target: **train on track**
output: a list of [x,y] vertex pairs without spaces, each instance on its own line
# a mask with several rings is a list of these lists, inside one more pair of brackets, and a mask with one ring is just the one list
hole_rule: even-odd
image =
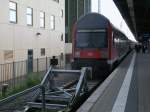
[[74,69],[78,69],[82,67],[92,67],[93,70],[104,69],[109,70],[107,69],[112,70],[113,66],[120,60],[131,50],[130,46],[131,42],[123,33],[113,26],[109,20],[107,18],[100,14],[96,13],[90,13],[80,18],[75,24],[73,28],[72,35],[72,42],[73,46],[72,51],[72,68]]

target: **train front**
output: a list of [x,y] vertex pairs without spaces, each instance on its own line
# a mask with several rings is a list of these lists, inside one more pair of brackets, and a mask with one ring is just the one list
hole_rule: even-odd
[[108,29],[109,21],[104,17],[99,14],[94,13],[90,13],[79,19],[74,27],[72,38],[73,42],[73,53],[72,58],[73,56],[72,67],[75,69],[79,69],[82,67],[92,67],[92,69],[107,68],[107,61],[109,57],[109,51],[108,47],[109,42],[108,35]]

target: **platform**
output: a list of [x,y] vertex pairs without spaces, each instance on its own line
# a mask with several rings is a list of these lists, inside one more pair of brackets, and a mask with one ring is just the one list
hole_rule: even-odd
[[132,52],[132,53],[127,56],[126,58],[119,66],[97,89],[86,101],[77,111],[78,112],[150,112],[150,91],[149,87],[150,83],[150,54],[148,53],[145,54]]

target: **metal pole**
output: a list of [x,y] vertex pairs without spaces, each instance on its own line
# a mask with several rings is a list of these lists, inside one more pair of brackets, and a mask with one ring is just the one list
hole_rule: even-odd
[[37,72],[39,72],[39,59],[37,57]]
[[79,5],[78,7],[79,1],[77,0],[77,19],[78,21],[79,9]]
[[28,60],[26,60],[26,74],[30,73],[28,71]]
[[87,9],[88,14],[90,11],[90,0],[88,0]]
[[46,107],[45,96],[45,89],[43,85],[41,86],[42,96],[42,112],[45,112],[46,111]]
[[16,82],[15,79],[16,81],[15,77],[16,79],[15,74],[16,76],[15,71],[15,62],[13,62],[13,85],[15,89],[15,84]]
[[68,0],[68,30],[67,28],[68,32],[68,36],[67,41],[69,44],[69,40],[72,40],[68,38],[70,38],[70,0]]
[[101,0],[98,0],[98,13],[101,13]]
[[86,9],[85,2],[86,4],[85,0],[84,1],[84,16],[86,13]]
[[46,55],[46,73],[48,69],[48,66],[47,62],[48,60]]
[[88,0],[87,9],[88,14],[90,11],[90,0]]

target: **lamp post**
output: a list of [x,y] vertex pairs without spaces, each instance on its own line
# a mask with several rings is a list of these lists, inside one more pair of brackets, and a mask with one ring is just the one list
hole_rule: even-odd
[[84,16],[86,13],[86,5],[85,4],[86,4],[85,0],[84,0]]

